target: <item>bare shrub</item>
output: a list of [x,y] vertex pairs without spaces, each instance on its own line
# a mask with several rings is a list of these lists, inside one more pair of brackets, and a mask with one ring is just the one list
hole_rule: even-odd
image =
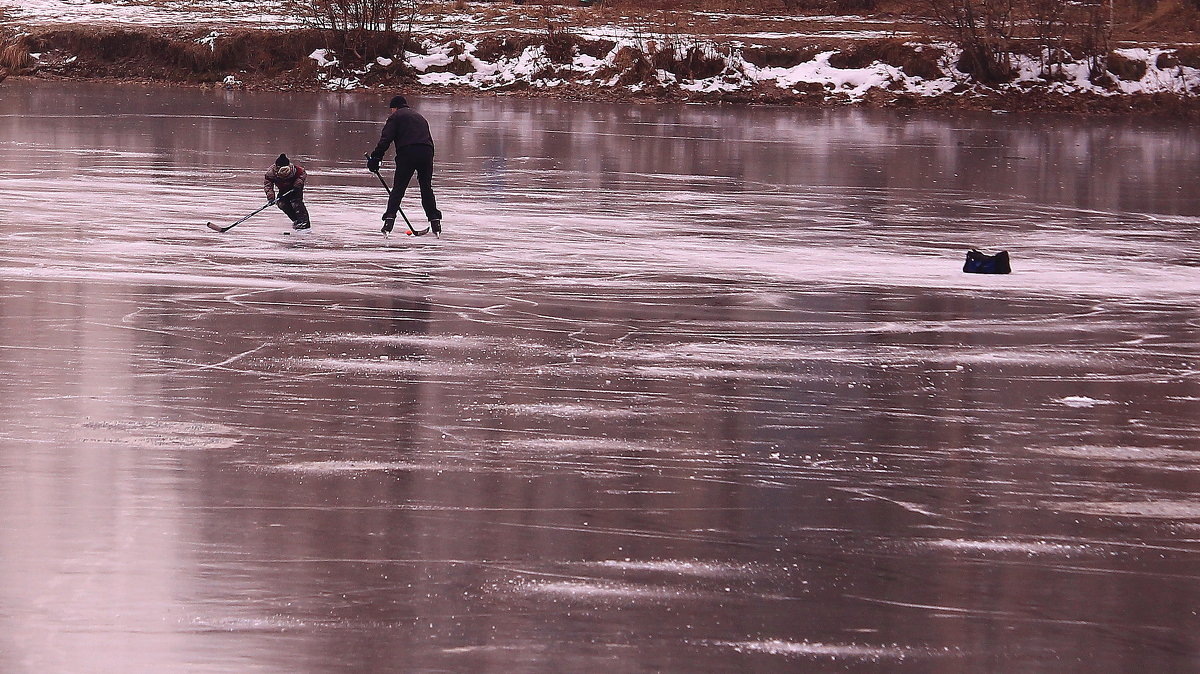
[[570,63],[574,58],[576,38],[571,30],[569,13],[559,13],[548,2],[542,5],[542,20],[545,33],[545,40],[544,45],[547,58],[554,63]]
[[621,74],[616,84],[624,86],[648,82],[653,78],[656,72],[654,67],[641,50],[631,47],[622,47],[614,57],[614,66]]
[[1040,60],[1042,78],[1053,79],[1062,76],[1062,65],[1065,60],[1064,56],[1069,27],[1068,10],[1068,0],[1029,0],[1030,23],[1033,28],[1038,47],[1035,52]]
[[1016,0],[925,0],[925,7],[936,24],[948,30],[962,52],[957,68],[961,71],[972,75],[981,82],[993,84],[1009,81],[1013,77],[1010,44],[1014,37],[1019,19],[1016,13]]
[[284,9],[308,27],[337,34],[342,47],[363,58],[381,55],[370,46],[379,41],[379,35],[401,34],[400,44],[407,49],[412,42],[413,26],[419,9],[418,0],[284,0]]
[[1073,17],[1072,22],[1078,34],[1081,52],[1089,59],[1089,67],[1092,78],[1106,77],[1105,56],[1109,53],[1114,23],[1111,0],[1082,0],[1072,4],[1073,11],[1078,18]]
[[681,50],[674,46],[669,46],[655,52],[651,58],[651,64],[657,69],[671,72],[681,79],[705,79],[717,76],[723,72],[727,65],[727,58],[710,46],[693,45],[685,50]]
[[727,57],[719,53],[711,46],[693,46],[678,60],[677,71],[672,71],[679,76],[690,79],[705,79],[717,76],[726,69],[728,62]]
[[337,31],[391,31],[402,23],[402,18],[413,9],[416,0],[285,0],[285,9],[311,27],[321,29]]
[[792,13],[825,12],[840,14],[862,12],[872,12],[878,9],[880,0],[782,0],[782,5],[785,12]]

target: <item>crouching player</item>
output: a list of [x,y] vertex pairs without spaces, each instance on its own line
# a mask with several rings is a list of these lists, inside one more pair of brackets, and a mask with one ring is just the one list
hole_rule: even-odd
[[265,173],[263,187],[269,201],[275,200],[277,189],[280,196],[276,204],[291,220],[295,231],[307,231],[310,227],[309,215],[303,200],[303,191],[307,176],[307,172],[301,166],[293,164],[285,154],[280,154],[271,168]]

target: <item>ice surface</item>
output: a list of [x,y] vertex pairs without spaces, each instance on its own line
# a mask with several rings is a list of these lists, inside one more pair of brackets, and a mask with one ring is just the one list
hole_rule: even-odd
[[[1197,138],[1191,126],[1146,122],[849,111],[586,105],[544,101],[414,97],[438,138],[436,185],[447,228],[442,239],[379,235],[383,190],[361,166],[387,112],[375,96],[274,94],[6,82],[0,100],[0,410],[0,621],[0,671],[389,671],[394,669],[540,671],[1015,671],[1185,671],[1194,661],[1198,380]],[[298,240],[271,209],[220,235],[203,222],[231,222],[262,205],[261,172],[283,151],[309,170],[314,235]],[[1011,251],[1015,273],[1001,278],[961,274],[964,252],[971,246]],[[410,194],[405,212],[419,222],[422,209]]]

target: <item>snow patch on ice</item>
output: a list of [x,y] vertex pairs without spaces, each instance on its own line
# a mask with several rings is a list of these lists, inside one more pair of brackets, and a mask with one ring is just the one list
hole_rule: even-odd
[[1100,405],[1111,405],[1116,403],[1109,401],[1097,399],[1085,396],[1068,396],[1054,401],[1069,407],[1080,408],[1088,408]]
[[1001,538],[984,540],[970,539],[942,539],[926,541],[923,544],[929,547],[963,553],[1014,553],[1035,556],[1051,555],[1064,556],[1083,553],[1089,550],[1086,546],[1063,544],[1044,541],[1024,541]]
[[520,449],[553,453],[626,453],[656,451],[663,449],[636,442],[585,437],[578,438],[545,438],[511,442],[505,445]]
[[598,404],[570,403],[533,403],[529,404],[504,404],[484,405],[485,409],[499,410],[521,415],[538,416],[546,416],[564,418],[632,418],[644,415],[644,412],[626,407],[615,407]]
[[652,601],[672,600],[693,598],[700,596],[693,592],[677,588],[626,583],[581,581],[530,581],[519,584],[518,589],[525,594],[550,596],[564,599],[584,601],[593,600]]
[[440,334],[391,334],[387,335],[347,333],[320,337],[315,341],[338,343],[420,347],[424,349],[459,350],[491,350],[511,349],[534,350],[542,354],[546,353],[546,344],[531,341],[484,335]]
[[193,618],[190,624],[191,628],[198,631],[236,632],[279,632],[309,626],[305,621],[291,617],[279,615],[251,617]]
[[274,472],[286,472],[323,475],[348,474],[376,472],[452,471],[461,469],[450,466],[397,461],[331,460],[329,461],[307,461],[261,466],[262,470]]
[[1139,517],[1158,519],[1200,519],[1200,501],[1176,500],[1159,500],[1157,501],[1142,501],[1048,502],[1044,504],[1060,511],[1106,516]]
[[721,578],[744,575],[753,573],[753,568],[747,565],[724,562],[707,562],[687,560],[608,560],[597,562],[589,562],[584,565],[624,571],[642,571],[708,578]]
[[1033,452],[1058,457],[1121,462],[1174,462],[1187,463],[1200,462],[1200,451],[1194,451],[1157,447],[1139,447],[1117,446],[1108,447],[1096,446],[1070,446],[1064,447],[1029,448]]
[[488,372],[488,368],[479,364],[470,364],[459,361],[448,363],[426,359],[396,358],[382,355],[374,359],[324,358],[295,358],[287,361],[288,366],[321,372],[335,373],[344,372],[389,374],[402,374],[431,377],[459,377],[477,375]]
[[930,650],[900,646],[877,646],[853,644],[834,644],[804,641],[798,642],[779,640],[756,640],[735,642],[710,642],[716,645],[732,648],[740,652],[755,652],[773,655],[825,657],[835,659],[849,659],[877,661],[882,660],[899,660],[915,655],[930,655]]
[[80,442],[91,445],[112,445],[125,447],[167,449],[226,449],[239,444],[240,436],[234,428],[220,424],[197,422],[183,422],[160,420],[99,420],[84,422],[77,427]]

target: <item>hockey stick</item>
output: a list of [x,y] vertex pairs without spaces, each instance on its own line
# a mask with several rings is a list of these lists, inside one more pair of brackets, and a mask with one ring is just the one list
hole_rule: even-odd
[[226,232],[241,223],[265,209],[275,204],[281,199],[291,193],[293,190],[283,193],[263,206],[237,221],[228,226],[222,227],[211,222],[207,222],[206,226],[214,231],[222,233]]
[[[398,205],[398,212],[404,220],[408,228],[410,234],[418,236],[426,234],[430,231],[430,227],[427,227],[422,230],[415,229],[403,211]],[[378,178],[390,197],[392,193],[392,188],[388,186],[381,174],[377,171],[372,171]],[[369,158],[370,155],[364,154],[364,156]]]

